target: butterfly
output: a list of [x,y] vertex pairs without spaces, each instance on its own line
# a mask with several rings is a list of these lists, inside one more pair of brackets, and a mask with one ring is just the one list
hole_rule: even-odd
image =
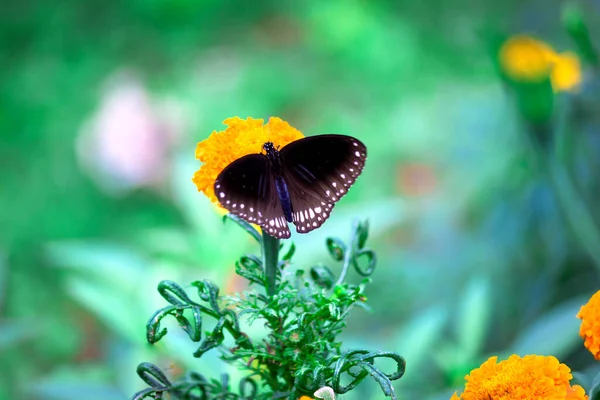
[[360,141],[350,136],[329,134],[307,137],[291,142],[279,150],[272,142],[264,143],[263,148],[266,154],[250,154],[233,161],[220,173],[215,181],[214,190],[220,204],[232,213],[247,221],[258,225],[271,236],[282,239],[291,237],[288,223],[294,223],[297,233],[307,233],[321,226],[328,218],[335,204],[356,180],[364,168],[367,154],[366,146]]

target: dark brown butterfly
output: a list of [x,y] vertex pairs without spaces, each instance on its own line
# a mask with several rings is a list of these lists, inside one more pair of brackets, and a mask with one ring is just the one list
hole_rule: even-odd
[[298,233],[307,233],[321,226],[329,216],[336,202],[344,195],[363,170],[367,154],[365,145],[353,137],[341,135],[318,135],[297,140],[288,144],[278,151],[270,141],[262,145],[267,154],[250,154],[236,160],[230,164],[220,173],[215,182],[214,190],[221,205],[232,213],[251,223],[257,224],[270,235],[279,238],[289,238],[291,234],[287,223],[294,223]]

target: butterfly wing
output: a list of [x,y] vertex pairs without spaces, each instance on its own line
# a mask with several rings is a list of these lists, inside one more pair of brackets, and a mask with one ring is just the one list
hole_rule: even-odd
[[290,238],[290,232],[282,210],[276,190],[274,178],[267,158],[261,154],[251,154],[240,158],[230,164],[220,173],[215,182],[214,187],[215,194],[221,205],[232,213],[251,223],[255,223],[272,236],[279,238]]
[[284,178],[288,184],[293,211],[293,221],[298,232],[305,233],[317,228],[322,225],[329,216],[335,203],[346,194],[348,189],[356,180],[364,168],[367,154],[366,146],[361,142],[353,137],[342,135],[319,135],[301,139],[293,142],[284,147],[280,152],[281,156]]

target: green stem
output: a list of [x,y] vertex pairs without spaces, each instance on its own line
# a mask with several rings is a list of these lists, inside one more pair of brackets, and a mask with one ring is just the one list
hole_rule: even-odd
[[278,264],[279,239],[273,237],[264,232],[263,231],[262,244],[262,253],[265,277],[266,279],[266,290],[267,296],[272,297],[275,293],[277,284],[276,280]]
[[353,223],[353,228],[352,233],[345,252],[343,262],[342,271],[337,281],[335,286],[342,285],[345,279],[347,274],[354,255],[356,244],[358,241],[358,221],[355,220]]

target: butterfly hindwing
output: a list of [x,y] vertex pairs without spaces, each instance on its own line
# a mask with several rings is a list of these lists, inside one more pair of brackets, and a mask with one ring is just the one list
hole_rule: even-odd
[[288,186],[292,203],[292,217],[298,233],[307,233],[321,226],[329,216],[335,204],[326,197],[322,195],[319,191],[315,191],[313,187],[291,170],[284,170],[285,181],[288,182]]
[[220,173],[215,182],[214,188],[215,194],[221,205],[232,213],[251,223],[259,225],[272,236],[279,238],[288,238],[290,234],[279,200],[275,187],[274,177],[267,159],[263,154],[251,154],[238,159],[230,164]]
[[288,184],[292,206],[294,223],[298,232],[306,233],[322,225],[329,215],[335,203],[344,195],[360,174],[365,164],[367,152],[363,143],[353,137],[341,135],[319,135],[301,139],[293,142],[284,147],[280,152],[284,177]]

